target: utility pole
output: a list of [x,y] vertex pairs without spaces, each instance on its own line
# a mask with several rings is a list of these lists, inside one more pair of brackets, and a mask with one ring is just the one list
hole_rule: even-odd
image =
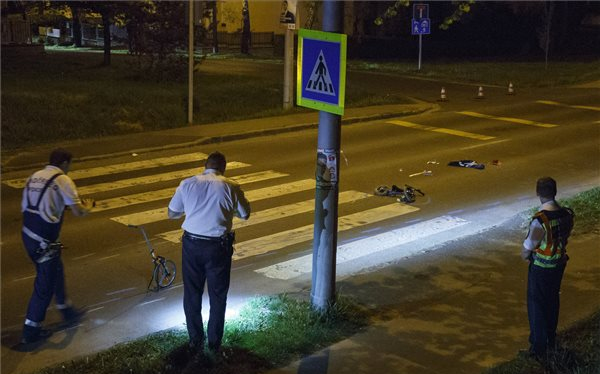
[[[316,176],[317,184],[316,188],[312,276],[311,303],[317,310],[325,311],[335,300],[336,255],[337,247],[339,175],[339,164],[341,133],[341,115],[320,111],[319,116],[317,161]],[[343,1],[325,0],[323,4],[323,32],[343,33]],[[335,167],[327,170],[327,160],[335,160]]]
[[188,84],[188,123],[190,126],[193,122],[193,85],[194,63],[194,0],[189,0],[188,17]]
[[283,109],[286,110],[293,108],[293,92],[294,88],[293,81],[293,77],[294,48],[294,29],[290,28],[290,25],[296,26],[293,24],[287,24],[285,32],[284,57],[284,81],[283,104]]

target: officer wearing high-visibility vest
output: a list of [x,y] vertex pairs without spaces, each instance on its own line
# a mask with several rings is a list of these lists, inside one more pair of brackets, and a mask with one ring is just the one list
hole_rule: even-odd
[[562,279],[568,258],[566,251],[567,242],[573,227],[574,214],[571,209],[561,207],[555,200],[557,189],[555,180],[549,177],[544,177],[537,180],[536,192],[542,204],[540,209],[532,218],[527,236],[523,243],[522,258],[529,262],[527,298],[527,305],[530,330],[529,342],[530,342],[529,354],[539,360],[546,360],[548,352],[555,349],[559,310],[559,294]]
[[81,312],[69,304],[66,294],[63,265],[61,259],[62,244],[58,241],[65,208],[67,205],[76,216],[86,216],[95,204],[93,200],[80,198],[75,185],[71,178],[67,176],[72,160],[72,154],[64,149],[55,149],[50,155],[49,164],[43,169],[36,172],[29,177],[23,192],[22,205],[23,220],[22,233],[22,239],[28,254],[36,268],[36,275],[33,292],[29,302],[23,329],[21,343],[26,344],[33,343],[49,336],[51,332],[41,328],[48,307],[54,295],[57,309],[61,311],[64,320],[68,323],[72,323],[79,319]]

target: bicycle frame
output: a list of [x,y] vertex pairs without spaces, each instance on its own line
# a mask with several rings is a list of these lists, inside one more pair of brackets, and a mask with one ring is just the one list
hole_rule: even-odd
[[154,249],[143,226],[141,225],[136,225],[128,224],[128,227],[139,229],[142,233],[150,253],[154,267],[152,274],[152,277],[148,285],[148,290],[154,281],[156,285],[153,290],[157,292],[162,288],[169,287],[174,281],[176,273],[176,267],[174,262],[156,254]]

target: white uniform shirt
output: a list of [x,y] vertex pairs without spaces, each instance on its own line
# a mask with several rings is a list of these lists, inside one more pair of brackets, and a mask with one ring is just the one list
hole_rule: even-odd
[[250,216],[250,205],[239,185],[235,182],[223,176],[216,169],[206,169],[203,173],[183,180],[178,187],[169,204],[169,210],[176,212],[184,212],[185,218],[181,227],[186,231],[192,234],[217,237],[231,231],[233,218],[235,216],[246,219]]
[[55,178],[47,189],[39,205],[39,214],[44,221],[51,223],[58,223],[60,220],[66,205],[72,205],[81,203],[76,187],[71,178],[64,174],[60,168],[48,164],[44,169],[36,172],[30,176],[26,184],[23,194],[21,209],[22,213],[28,208],[28,196],[29,201],[33,207],[39,200],[41,191],[49,179],[57,173],[62,174]]

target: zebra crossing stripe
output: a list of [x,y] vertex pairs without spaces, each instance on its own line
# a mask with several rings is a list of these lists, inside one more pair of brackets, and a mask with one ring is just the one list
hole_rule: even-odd
[[[108,165],[107,166],[76,170],[69,171],[69,175],[73,180],[126,172],[176,164],[190,162],[200,162],[208,157],[206,154],[197,152],[193,153],[179,155],[132,162]],[[25,186],[26,178],[18,178],[20,179],[15,179],[3,181],[3,183],[11,187],[18,188],[22,188]]]
[[[394,248],[400,245],[408,243],[467,224],[468,221],[458,218],[450,216],[443,216],[434,219],[414,224],[409,226],[379,234],[372,237],[357,240],[350,243],[339,246],[337,249],[336,264],[342,264],[369,255]],[[277,279],[288,280],[310,272],[312,271],[312,255],[306,255],[298,258],[265,267],[254,271],[267,277]],[[409,247],[403,256],[414,254]]]
[[[273,251],[279,250],[288,246],[312,240],[314,233],[314,224],[308,225],[242,242],[236,244],[233,259],[237,260],[267,253]],[[338,220],[338,232],[344,231],[414,212],[420,209],[408,205],[397,203],[392,204],[366,210],[340,217]]]
[[[86,186],[79,187],[78,191],[80,195],[88,195],[101,192],[110,191],[118,189],[161,182],[184,179],[204,171],[204,167],[196,167],[193,168],[169,172],[134,178],[124,179],[113,182],[102,183]],[[227,170],[236,169],[251,166],[249,164],[238,162],[231,162],[227,163]]]
[[388,123],[405,127],[417,129],[448,134],[458,136],[470,138],[480,140],[490,140],[496,137],[478,134],[457,130],[430,126],[426,126],[405,121],[394,120],[386,122]]
[[[278,219],[284,218],[303,213],[314,211],[315,203],[315,199],[294,203],[276,207],[252,213],[250,219],[245,221],[234,217],[234,229],[260,224]],[[349,203],[372,196],[364,192],[352,191],[340,192],[338,199],[338,204]],[[178,229],[157,235],[166,240],[173,242],[179,242],[182,235],[182,230]]]
[[[144,203],[170,198],[177,188],[175,187],[165,189],[150,191],[108,199],[96,201],[96,207],[94,208],[94,212],[98,212],[113,209]],[[240,184],[244,184],[268,180],[288,176],[288,174],[268,170],[259,172],[231,177],[229,178]]]
[[456,112],[456,113],[468,116],[479,118],[490,119],[502,121],[515,123],[528,125],[540,127],[547,128],[557,127],[559,125],[543,123],[523,119],[507,117],[500,117],[488,115],[480,113],[473,112],[467,111]]
[[[246,191],[245,196],[251,203],[257,201],[271,198],[315,188],[315,183],[314,179],[307,179],[283,184],[275,186]],[[167,219],[167,207],[161,208],[109,218],[112,220],[125,225],[129,224],[140,225],[156,222]],[[254,219],[254,212],[253,214],[251,219]]]
[[600,107],[594,106],[573,105],[565,104],[553,101],[539,100],[536,103],[559,106],[574,108],[579,109],[584,109],[589,110],[600,111]]

